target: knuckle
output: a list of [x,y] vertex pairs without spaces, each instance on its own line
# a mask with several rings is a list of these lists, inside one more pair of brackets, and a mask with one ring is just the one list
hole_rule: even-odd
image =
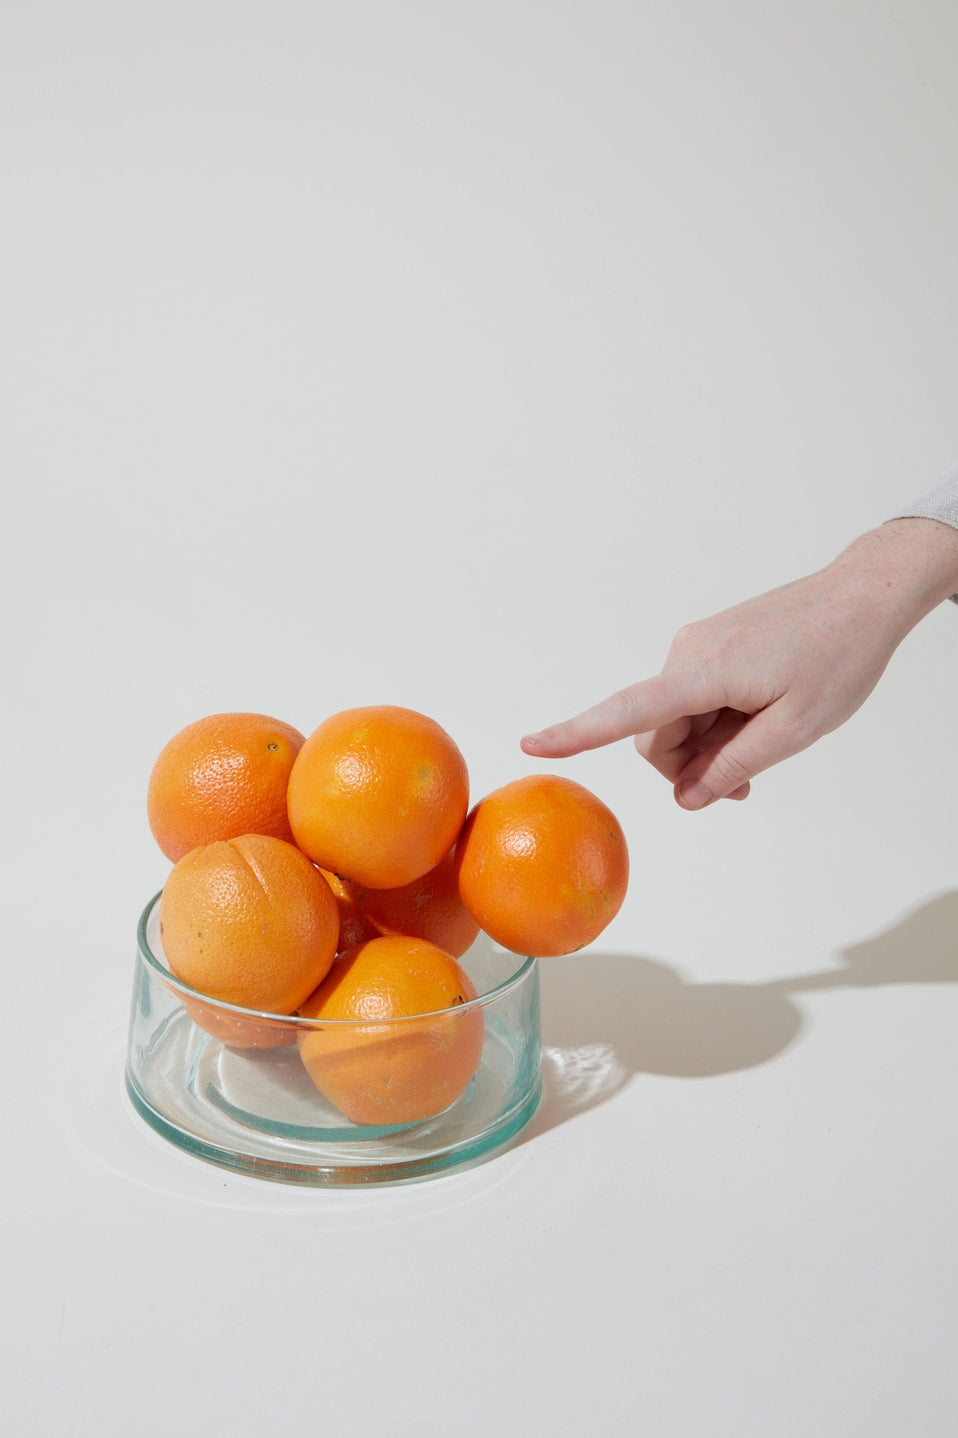
[[613,694],[609,702],[616,715],[624,721],[630,721],[635,709],[636,686],[629,686]]
[[747,767],[734,752],[719,751],[713,757],[708,767],[708,778],[714,782],[708,787],[720,787],[723,792],[729,792],[750,780],[752,776]]
[[677,656],[686,660],[692,657],[698,658],[708,653],[711,647],[707,622],[699,620],[685,624],[678,629],[673,637],[669,651],[669,660],[673,659]]
[[677,630],[673,637],[668,650],[667,664],[673,663],[677,660],[682,660],[689,652],[698,648],[695,631],[697,627],[692,623],[684,625]]
[[695,637],[700,627],[699,621],[684,623],[676,632],[673,638],[672,646],[686,647]]

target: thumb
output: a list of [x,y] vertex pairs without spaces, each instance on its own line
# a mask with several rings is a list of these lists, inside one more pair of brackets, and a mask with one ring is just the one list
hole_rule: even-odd
[[747,785],[753,777],[807,746],[797,739],[795,730],[774,705],[753,715],[734,735],[695,756],[676,777],[674,792],[677,802],[686,809],[695,810],[703,808],[715,800],[727,797],[738,797],[736,791]]

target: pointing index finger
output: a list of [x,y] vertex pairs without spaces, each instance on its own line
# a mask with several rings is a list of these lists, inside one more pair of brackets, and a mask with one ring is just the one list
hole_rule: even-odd
[[615,742],[620,739],[653,730],[691,713],[704,712],[712,705],[710,700],[702,710],[703,698],[700,692],[694,697],[689,689],[677,680],[658,675],[619,691],[575,717],[522,739],[521,748],[528,754],[539,757],[566,757]]

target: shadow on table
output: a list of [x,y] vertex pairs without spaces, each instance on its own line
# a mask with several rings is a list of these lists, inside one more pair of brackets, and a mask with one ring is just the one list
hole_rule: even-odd
[[747,1069],[775,1058],[799,1035],[803,1015],[791,996],[828,989],[901,984],[958,982],[958,892],[950,892],[928,902],[886,932],[841,951],[842,967],[758,984],[686,983],[666,965],[653,959],[593,952],[541,961],[544,1098],[529,1133],[541,1132],[609,1098],[638,1073],[690,1078],[707,1077]]

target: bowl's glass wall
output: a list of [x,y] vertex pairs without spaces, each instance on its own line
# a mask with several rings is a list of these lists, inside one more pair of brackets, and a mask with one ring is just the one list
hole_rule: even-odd
[[[300,1184],[351,1185],[409,1181],[474,1161],[505,1144],[532,1116],[540,1095],[540,1027],[537,962],[495,949],[483,934],[460,961],[474,982],[480,998],[435,1020],[406,1019],[373,1026],[274,1018],[199,999],[169,976],[159,936],[157,898],[141,919],[131,1010],[126,1082],[136,1112],[164,1137],[201,1158],[241,1172]],[[399,1122],[353,1122],[322,1094],[305,1069],[298,1040],[338,1045],[353,1058],[363,1044],[374,1065],[383,1052],[403,1053],[407,1073],[426,1084],[429,1057],[467,1028],[482,1046],[478,1069],[464,1091],[433,1117]]]

